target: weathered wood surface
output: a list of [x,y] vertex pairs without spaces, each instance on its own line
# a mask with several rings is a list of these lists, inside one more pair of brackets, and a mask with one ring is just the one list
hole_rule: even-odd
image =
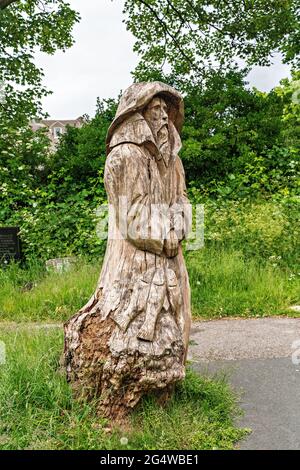
[[98,397],[100,410],[106,416],[117,419],[122,418],[137,404],[143,395],[153,391],[162,402],[168,398],[175,383],[184,378],[190,326],[190,293],[188,277],[182,253],[181,242],[189,228],[189,219],[186,215],[187,200],[183,168],[178,153],[181,143],[179,135],[183,118],[183,102],[180,94],[170,87],[160,82],[133,84],[122,96],[116,116],[108,132],[107,141],[107,157],[104,180],[112,210],[109,219],[109,235],[105,258],[96,291],[87,304],[65,324],[65,362],[68,378],[77,396],[87,398]]

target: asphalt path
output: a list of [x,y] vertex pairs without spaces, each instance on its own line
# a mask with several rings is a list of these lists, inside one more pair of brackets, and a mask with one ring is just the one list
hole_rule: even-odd
[[240,319],[220,320],[194,323],[192,329],[189,356],[193,368],[200,373],[212,377],[225,376],[240,398],[240,403],[245,415],[237,421],[240,426],[249,428],[253,431],[248,437],[239,443],[238,448],[250,450],[300,450],[300,319],[284,318],[262,318],[260,319]]

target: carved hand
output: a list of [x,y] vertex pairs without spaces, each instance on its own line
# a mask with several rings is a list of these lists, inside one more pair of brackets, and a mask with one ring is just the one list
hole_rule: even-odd
[[179,242],[176,234],[174,229],[171,229],[171,230],[168,235],[168,238],[165,240],[164,245],[164,250],[166,254],[167,257],[173,257],[177,255],[178,253],[178,248]]

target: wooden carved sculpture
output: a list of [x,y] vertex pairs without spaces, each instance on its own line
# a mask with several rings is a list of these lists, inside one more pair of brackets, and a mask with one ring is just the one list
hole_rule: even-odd
[[153,391],[162,403],[170,394],[175,383],[184,378],[190,326],[190,288],[182,252],[181,241],[186,235],[190,225],[190,215],[182,163],[178,155],[181,145],[179,134],[183,120],[183,101],[181,95],[171,87],[160,82],[134,84],[126,90],[120,101],[116,116],[109,129],[107,137],[107,157],[104,180],[110,205],[108,244],[102,270],[95,293],[86,305],[65,324],[65,348],[64,357],[68,378],[77,396],[87,398],[98,397],[101,411],[104,415],[113,418],[122,418],[137,404],[143,395]]

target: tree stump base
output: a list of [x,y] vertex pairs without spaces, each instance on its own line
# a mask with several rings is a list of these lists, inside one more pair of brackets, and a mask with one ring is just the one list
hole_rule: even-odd
[[175,383],[183,379],[185,375],[184,357],[185,353],[185,346],[182,340],[182,335],[171,313],[167,311],[162,310],[158,319],[154,339],[151,343],[137,338],[137,334],[144,320],[143,315],[132,321],[126,332],[122,332],[114,320],[108,317],[103,319],[92,303],[71,318],[65,325],[65,362],[68,380],[71,384],[76,398],[89,400],[94,398],[98,399],[100,413],[105,417],[121,422],[137,404],[143,396],[153,392],[160,404],[165,403],[168,399]]

